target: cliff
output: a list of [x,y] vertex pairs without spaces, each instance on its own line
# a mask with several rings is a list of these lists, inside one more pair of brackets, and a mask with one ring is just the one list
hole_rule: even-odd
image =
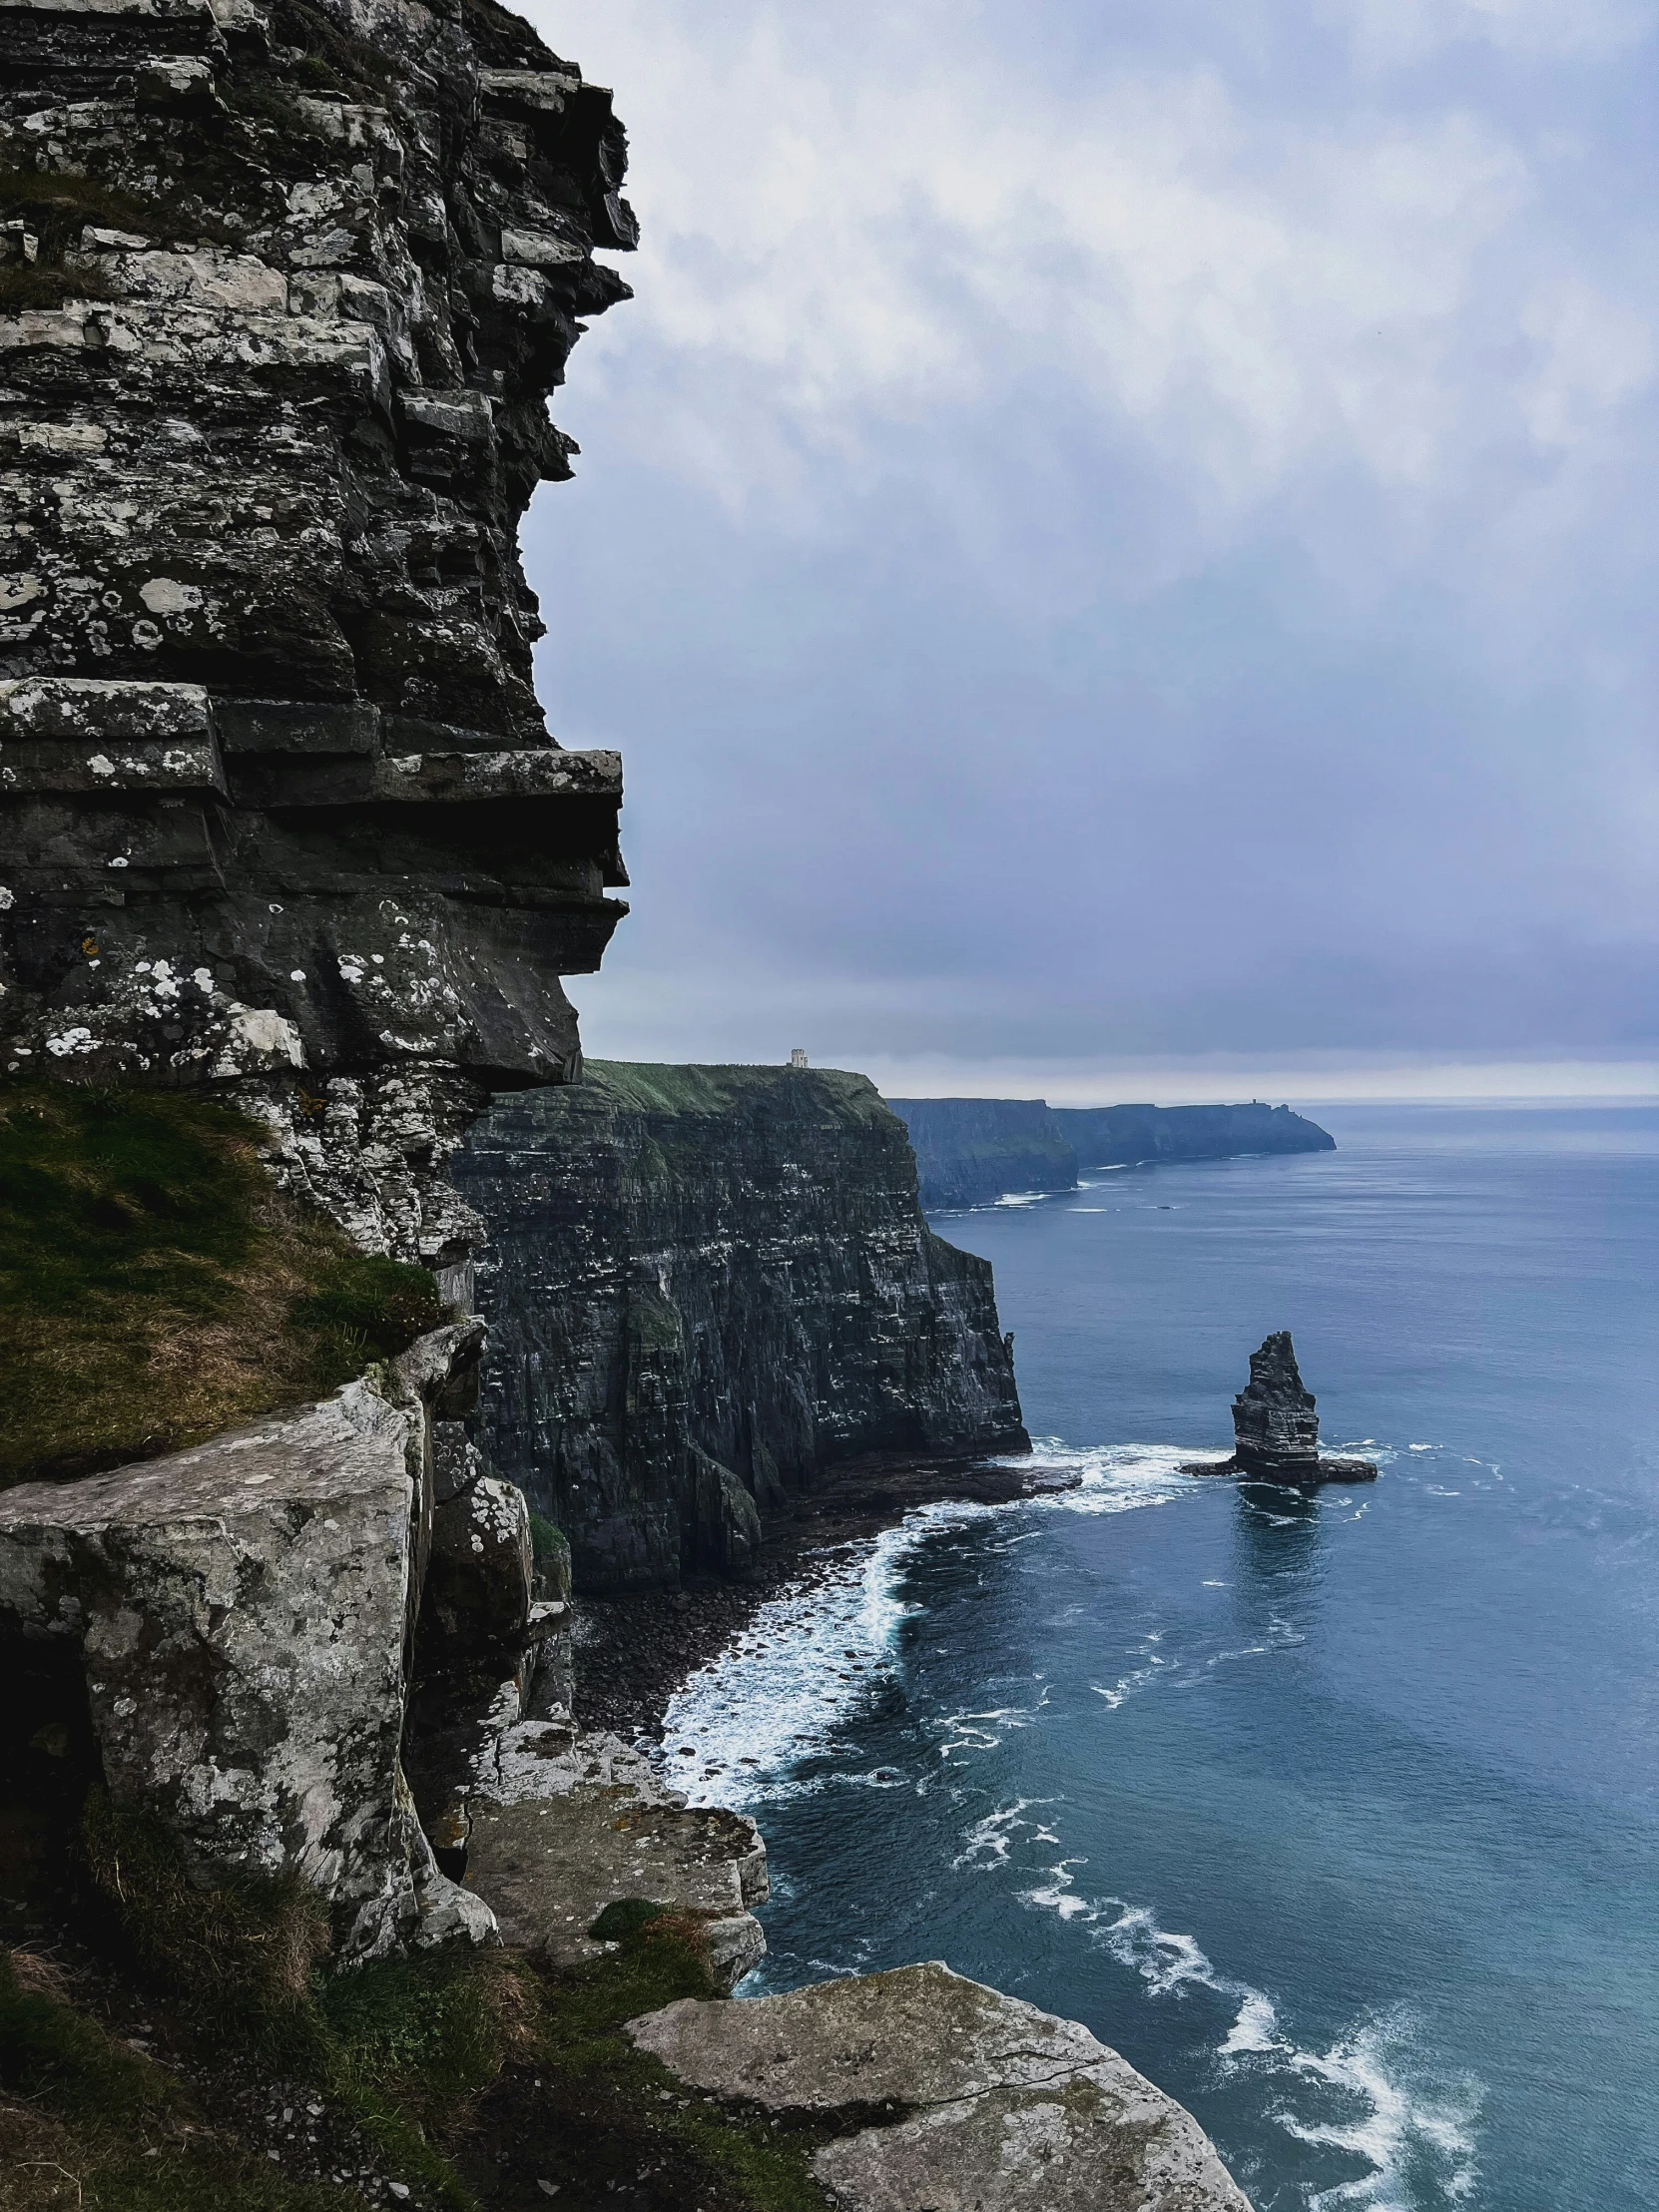
[[1335,1140],[1315,1124],[1287,1108],[1259,1103],[1185,1107],[1136,1105],[1058,1110],[1039,1100],[891,1099],[887,1103],[906,1123],[916,1152],[922,1205],[930,1211],[985,1205],[1002,1196],[1073,1188],[1081,1172],[1104,1166],[1335,1150]]
[[992,1202],[999,1195],[1065,1189],[1076,1184],[1078,1165],[1075,1149],[1044,1100],[933,1099],[889,1099],[887,1103],[906,1125],[916,1157],[921,1202],[926,1209],[965,1208]]
[[[786,2125],[700,2076],[704,2014],[659,2058],[632,2034],[729,1989],[762,1946],[765,1851],[744,1817],[686,1803],[612,1738],[583,1737],[570,1721],[574,1623],[558,1533],[492,1468],[466,1423],[569,1525],[593,1580],[673,1578],[684,1563],[739,1569],[763,1512],[839,1456],[1023,1445],[987,1267],[932,1238],[901,1127],[858,1079],[778,1071],[603,1070],[570,1091],[521,1090],[448,1172],[492,1086],[575,1084],[582,1056],[560,977],[596,968],[625,884],[613,753],[562,749],[529,678],[540,618],[517,559],[517,528],[536,484],[568,474],[573,446],[545,414],[584,319],[628,295],[596,253],[634,244],[612,100],[493,0],[8,0],[0,9],[0,1064],[12,1248],[0,1270],[0,1357],[20,1347],[38,1390],[0,1490],[0,2139],[19,2212],[74,2202],[888,2204],[941,2106],[952,2185],[993,2211],[1100,2198],[1237,2212],[1239,2199],[1189,2117],[1079,2030],[934,1975],[841,1985],[814,2012],[800,2072],[844,2086],[847,2030],[888,2021],[892,2096],[878,2113],[852,2089]],[[486,1228],[500,1239],[486,1287],[494,1397],[474,1410],[484,1330],[469,1311]],[[1033,2079],[1004,2046],[1035,2039],[1060,2067]]]
[[425,7],[412,0],[37,0],[4,10],[0,153],[0,440],[8,470],[0,628],[1,1059],[56,1074],[170,1084],[430,1065],[551,1080],[577,1064],[576,1023],[557,978],[593,969],[619,916],[618,757],[559,749],[531,689],[530,647],[543,628],[517,558],[517,525],[539,480],[568,476],[571,446],[544,411],[584,322],[629,292],[593,251],[633,246],[634,221],[617,194],[627,150],[608,95],[489,0]]
[[1081,1171],[1103,1166],[1276,1154],[1297,1154],[1336,1150],[1336,1141],[1326,1130],[1287,1107],[1253,1102],[1245,1104],[1166,1107],[1131,1105],[1084,1109],[1054,1109],[1054,1118],[1076,1149]]
[[[490,1923],[454,1913],[414,1819],[401,1755],[416,1658],[453,1710],[532,1676],[526,1516],[456,1440],[481,1331],[466,1319],[479,1223],[444,1176],[444,1160],[495,1081],[558,1082],[580,1069],[579,1035],[560,977],[593,970],[620,915],[619,758],[557,745],[532,691],[530,650],[543,625],[518,560],[517,529],[538,482],[569,476],[573,447],[545,412],[586,318],[629,294],[595,253],[632,248],[624,133],[606,92],[489,0],[18,0],[0,17],[0,1042],[12,1249],[0,1271],[0,1381],[28,1430],[6,1475],[86,1476],[7,1490],[0,1529],[0,1637],[12,1672],[62,1699],[120,1817],[147,1805],[204,1887],[233,1869],[300,1879],[356,1953]],[[112,1719],[100,1638],[127,1638],[133,1669]],[[96,1087],[86,1113],[58,1106],[63,1081]],[[303,1413],[281,1409],[348,1377],[344,1392]],[[31,1266],[29,1227],[50,1236],[53,1265]],[[269,1408],[264,1427],[228,1439],[216,1431]]]
[[477,1434],[488,1454],[571,1539],[578,1587],[594,1590],[677,1580],[682,1568],[743,1566],[764,1518],[832,1462],[872,1451],[947,1457],[1025,1448],[1010,1352],[998,1328],[989,1265],[936,1239],[923,1222],[905,1130],[863,1077],[825,1070],[590,1064],[580,1085],[499,1097],[450,1164],[460,1192],[487,1224],[491,1251],[478,1290],[491,1335]]

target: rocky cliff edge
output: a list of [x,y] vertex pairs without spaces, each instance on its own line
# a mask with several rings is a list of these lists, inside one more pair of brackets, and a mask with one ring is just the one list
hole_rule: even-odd
[[0,1067],[155,1084],[371,1071],[434,1060],[499,1076],[555,1081],[578,1064],[576,1024],[557,978],[594,968],[617,919],[619,759],[556,745],[532,690],[529,649],[543,627],[518,561],[516,527],[538,482],[568,475],[573,447],[544,411],[586,318],[629,294],[597,252],[632,248],[624,134],[609,96],[489,0],[6,0],[0,23],[0,446],[7,477],[0,527]]

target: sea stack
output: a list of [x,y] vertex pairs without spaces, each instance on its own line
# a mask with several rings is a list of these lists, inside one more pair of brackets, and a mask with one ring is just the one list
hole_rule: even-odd
[[1285,1330],[1269,1335],[1250,1359],[1250,1382],[1234,1399],[1235,1457],[1222,1469],[1304,1484],[1375,1479],[1379,1469],[1374,1462],[1358,1458],[1321,1456],[1316,1398],[1303,1384],[1291,1333]]

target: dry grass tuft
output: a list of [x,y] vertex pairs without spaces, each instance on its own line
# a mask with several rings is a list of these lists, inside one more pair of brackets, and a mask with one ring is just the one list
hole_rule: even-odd
[[114,1806],[101,1790],[88,1799],[82,1837],[88,1866],[97,1885],[119,1908],[128,1938],[141,1962],[203,2019],[223,2016],[245,2027],[264,2020],[276,2031],[310,1999],[312,1969],[329,1948],[329,1929],[315,1897],[296,1874],[215,1880],[195,1878],[166,1826],[144,1814]]
[[48,1954],[26,1945],[12,1948],[9,1954],[11,1972],[18,1988],[24,1992],[67,2002],[69,1998],[69,1979],[61,1965]]
[[36,1083],[0,1084],[0,1394],[8,1408],[0,1452],[0,1486],[31,1479],[66,1479],[194,1443],[278,1405],[320,1396],[411,1342],[441,1318],[434,1283],[425,1271],[361,1255],[328,1220],[279,1196],[261,1162],[256,1125],[209,1099]]

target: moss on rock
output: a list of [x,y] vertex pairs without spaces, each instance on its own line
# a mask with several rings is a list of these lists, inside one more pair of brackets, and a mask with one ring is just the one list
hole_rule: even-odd
[[327,1219],[278,1196],[260,1161],[257,1126],[230,1108],[201,1096],[17,1082],[0,1085],[0,1388],[9,1409],[0,1451],[0,1486],[41,1478],[68,1478],[193,1444],[235,1422],[329,1391],[438,1324],[441,1304],[428,1272],[360,1254]]
[[[352,2140],[411,2207],[474,2212],[541,2202],[549,2186],[578,2212],[623,2201],[656,2212],[827,2212],[808,2162],[823,2133],[743,2119],[690,2092],[654,2058],[633,2048],[622,2023],[680,1998],[715,1995],[693,1925],[663,1913],[623,1933],[609,1956],[561,1976],[510,1953],[449,1950],[315,1975],[288,2022],[286,2048],[275,2051],[262,2028],[263,1985],[257,1973],[244,2011],[220,2011],[211,2029],[174,1995],[187,1943],[159,1983],[141,1981],[122,2008],[119,1976],[64,1976],[34,1954],[0,1952],[0,2207],[5,2212],[54,2212],[70,2205],[119,2212],[347,2212],[367,2200],[325,2172],[327,2161],[269,2150],[252,2120],[275,2105],[327,2113],[322,2125],[336,2146]],[[168,2057],[164,2066],[122,2039],[135,1996]]]

